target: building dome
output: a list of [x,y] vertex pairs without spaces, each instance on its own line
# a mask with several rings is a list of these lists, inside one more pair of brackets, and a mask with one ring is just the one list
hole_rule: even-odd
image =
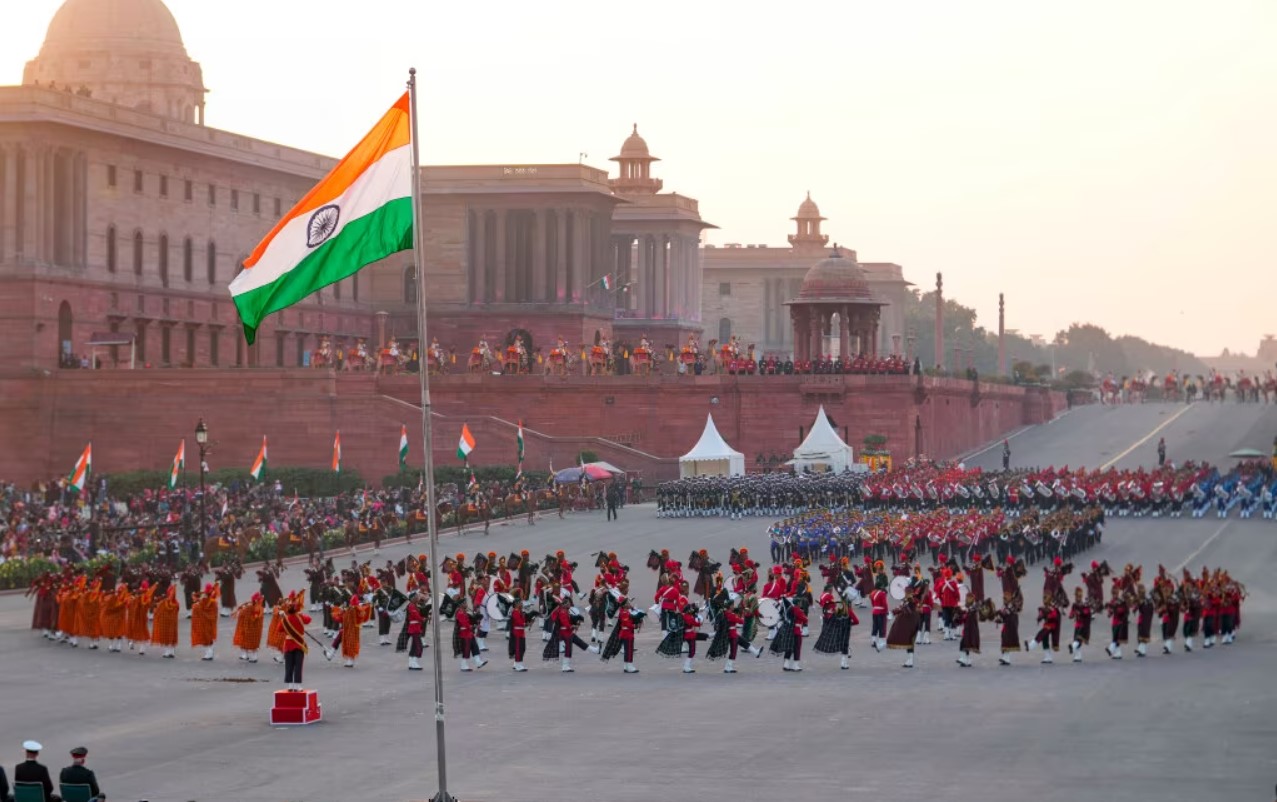
[[813,265],[804,276],[799,294],[795,300],[799,302],[837,302],[858,301],[873,302],[873,296],[862,272],[853,258],[843,257],[836,246],[834,251],[826,258]]
[[94,50],[117,52],[125,49],[130,54],[149,52],[159,55],[186,54],[177,21],[162,0],[67,0],[55,14],[48,28],[42,53]]
[[812,219],[821,220],[825,220],[820,214],[819,208],[810,196],[810,192],[808,192],[806,198],[800,205],[796,215],[792,220],[808,220]]
[[637,124],[635,123],[631,134],[624,142],[619,155],[616,159],[647,159],[651,158],[648,146],[646,142],[637,132]]
[[162,0],[66,0],[54,15],[39,55],[25,66],[23,83],[84,94],[102,101],[177,120],[203,123],[205,90],[201,67],[187,55],[176,20]]

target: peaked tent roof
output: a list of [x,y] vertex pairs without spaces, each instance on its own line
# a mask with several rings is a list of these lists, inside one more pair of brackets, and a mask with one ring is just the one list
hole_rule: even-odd
[[679,458],[681,462],[716,460],[729,460],[734,457],[743,459],[743,453],[733,449],[727,444],[718,431],[711,414],[707,414],[707,422],[704,430],[697,444],[686,454]]
[[800,459],[810,456],[832,456],[838,454],[845,454],[850,462],[850,448],[842,439],[830,423],[822,405],[819,409],[816,419],[803,442],[794,452],[795,458]]

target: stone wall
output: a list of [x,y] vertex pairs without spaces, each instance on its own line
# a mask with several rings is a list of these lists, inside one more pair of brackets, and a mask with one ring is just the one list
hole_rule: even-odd
[[[1032,389],[971,383],[961,380],[850,376],[826,377],[540,377],[447,376],[432,381],[436,464],[459,464],[454,453],[462,421],[468,423],[477,440],[473,464],[514,464],[516,420],[524,420],[528,469],[569,467],[584,448],[621,467],[641,471],[651,480],[677,475],[677,457],[694,445],[710,412],[722,434],[753,465],[758,454],[787,456],[823,405],[841,433],[857,448],[867,434],[883,434],[896,455],[958,456],[1024,425],[1048,421],[1065,405],[1062,396]],[[211,429],[211,467],[249,466],[264,434],[270,437],[270,461],[277,465],[327,465],[335,430],[342,431],[343,464],[375,482],[396,470],[400,424],[408,424],[413,464],[419,464],[422,438],[416,376],[381,377],[303,369],[259,370],[111,371],[59,371],[46,376],[0,376],[0,478],[26,482],[67,473],[87,441],[94,442],[94,470],[100,473],[168,467],[180,438],[188,438],[190,469],[195,467],[192,431],[201,415]]]

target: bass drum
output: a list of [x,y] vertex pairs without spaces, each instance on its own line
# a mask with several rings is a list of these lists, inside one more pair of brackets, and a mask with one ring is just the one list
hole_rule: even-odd
[[758,615],[760,623],[765,627],[769,629],[778,626],[782,618],[780,606],[775,599],[767,598],[759,599],[758,608]]
[[502,593],[490,594],[485,602],[485,610],[490,620],[497,623],[503,622],[507,619],[514,600],[512,596]]
[[910,578],[906,576],[897,576],[891,581],[889,589],[889,594],[891,598],[897,601],[903,601],[906,597],[910,582]]

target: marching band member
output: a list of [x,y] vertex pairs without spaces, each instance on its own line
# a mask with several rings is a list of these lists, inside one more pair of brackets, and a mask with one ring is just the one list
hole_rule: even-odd
[[217,639],[218,609],[219,587],[215,584],[209,584],[192,607],[191,628],[190,636],[192,648],[204,648],[202,660],[211,662],[214,658],[214,645]]
[[963,627],[959,645],[960,655],[956,662],[962,667],[972,667],[971,653],[980,654],[980,640],[979,623],[980,617],[977,600],[973,593],[968,595],[966,606],[957,610],[955,622]]
[[[344,667],[354,667],[361,650],[361,626],[371,618],[371,605],[358,602],[358,597],[352,597],[338,615],[340,622],[340,628],[330,647],[333,651],[340,647],[344,660]],[[329,651],[324,654],[330,659]]]
[[[772,578],[764,585],[762,593],[763,598],[771,599],[779,603],[788,589],[783,576],[783,568],[778,565],[772,567]],[[778,626],[773,626],[768,630],[767,640],[773,640],[777,634]]]
[[[1129,631],[1129,608],[1124,595],[1120,595],[1115,592],[1114,598],[1106,605],[1106,609],[1110,615],[1112,634],[1112,639],[1110,644],[1106,649],[1112,659],[1122,659],[1121,646],[1127,642]],[[1117,586],[1118,581],[1114,580]]]
[[258,661],[257,653],[261,644],[264,617],[263,598],[260,593],[254,593],[250,600],[236,609],[236,625],[232,640],[232,644],[240,649],[240,660],[254,663]]
[[301,597],[291,597],[286,603],[282,626],[284,637],[282,648],[284,657],[285,681],[288,690],[298,692],[302,690],[302,679],[304,660],[309,648],[305,639],[305,628],[312,620],[310,616],[302,612],[303,602]]
[[840,669],[849,670],[850,638],[853,626],[858,625],[859,621],[854,612],[845,600],[834,595],[832,586],[828,584],[820,600],[822,611],[822,629],[814,648],[815,652],[826,654],[841,654]]
[[1137,657],[1147,657],[1147,645],[1151,639],[1151,630],[1155,613],[1155,605],[1146,592],[1143,584],[1136,586],[1136,604],[1137,644],[1135,652]]
[[682,637],[686,648],[683,669],[684,674],[695,673],[693,662],[696,652],[696,645],[698,641],[707,639],[707,634],[699,632],[702,620],[695,605],[687,602],[682,610]]
[[175,585],[170,585],[165,596],[156,604],[151,636],[151,642],[156,646],[163,649],[161,656],[168,659],[175,659],[175,651],[178,641],[178,618],[180,614],[180,607],[176,595],[177,589]]
[[[283,647],[285,639],[283,628],[283,618],[286,614],[288,606],[291,602],[281,598],[273,607],[270,624],[267,631],[267,647],[271,652],[272,660],[279,665],[283,663]],[[289,599],[295,598],[294,594],[290,593]]]
[[549,660],[557,653],[560,657],[561,673],[574,673],[571,663],[573,643],[579,640],[575,635],[575,623],[571,617],[569,598],[561,598],[547,618],[554,628],[555,640],[552,640],[543,654],[544,659]]
[[515,587],[511,594],[515,600],[511,608],[508,644],[508,655],[513,661],[512,671],[523,672],[528,671],[523,662],[526,649],[526,634],[529,616],[525,611],[522,588]]
[[454,628],[453,645],[454,657],[459,658],[460,671],[465,672],[471,671],[470,658],[473,657],[475,662],[474,668],[479,669],[486,665],[488,661],[480,655],[475,638],[475,625],[480,621],[480,616],[467,609],[468,602],[465,597],[461,595],[458,599],[454,619]]
[[1002,626],[1001,635],[1001,650],[999,660],[1000,665],[1008,666],[1012,665],[1009,654],[1020,651],[1021,643],[1018,634],[1019,613],[1022,606],[1022,597],[1018,594],[1005,603],[1003,607],[995,616],[995,621]]
[[406,616],[406,632],[410,641],[408,656],[408,670],[414,670],[418,671],[423,669],[420,660],[423,653],[423,638],[426,618],[421,608],[421,604],[414,600],[407,605]]
[[1156,612],[1160,616],[1161,624],[1161,633],[1163,641],[1163,654],[1168,655],[1173,653],[1175,639],[1181,612],[1179,600],[1175,592],[1168,589],[1162,595],[1162,604]]
[[887,623],[889,608],[887,591],[880,587],[875,587],[869,594],[871,609],[871,635],[873,648],[880,653],[886,647]]
[[1037,620],[1043,625],[1032,640],[1026,642],[1026,651],[1031,651],[1040,646],[1043,650],[1044,654],[1041,662],[1045,664],[1053,663],[1052,652],[1059,650],[1060,613],[1052,598],[1047,598],[1039,609]]
[[621,595],[617,600],[619,607],[616,626],[601,652],[601,660],[606,661],[619,654],[623,654],[623,673],[632,674],[640,672],[634,665],[634,640],[636,632],[641,625],[643,614],[631,608],[627,596]]
[[918,598],[929,591],[929,584],[924,580],[921,585],[913,586],[906,592],[903,602],[894,612],[894,620],[887,635],[887,648],[892,649],[906,649],[907,657],[902,667],[914,668],[914,650],[918,628]]
[[802,640],[808,624],[808,617],[806,612],[800,604],[791,603],[789,609],[792,625],[792,635],[784,651],[785,663],[782,670],[797,672],[802,672],[801,662]]
[[1089,601],[1084,595],[1082,587],[1076,587],[1075,592],[1075,599],[1069,611],[1069,616],[1074,622],[1073,638],[1069,648],[1075,662],[1082,662],[1082,647],[1089,643],[1090,630],[1094,612]]

